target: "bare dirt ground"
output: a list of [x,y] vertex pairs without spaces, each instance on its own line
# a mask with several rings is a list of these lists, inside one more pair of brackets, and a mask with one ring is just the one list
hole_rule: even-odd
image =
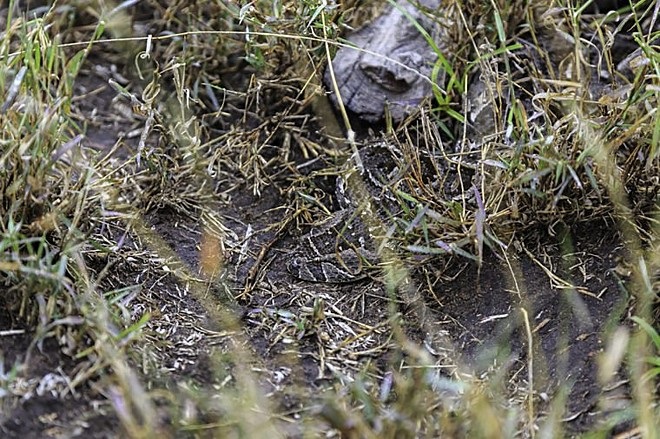
[[[224,86],[237,92],[220,112],[198,116],[208,124],[202,142],[220,152],[209,161],[205,177],[176,176],[186,157],[159,162],[165,170],[154,171],[148,155],[171,147],[168,137],[150,133],[140,175],[153,173],[148,185],[135,177],[135,191],[143,193],[167,186],[167,192],[90,234],[94,241],[112,247],[112,252],[86,248],[89,270],[99,277],[100,289],[122,305],[126,319],[135,322],[148,313],[129,362],[154,401],[159,427],[143,437],[227,437],[240,435],[222,420],[253,418],[256,426],[263,414],[249,406],[231,406],[220,396],[240,388],[237,370],[248,371],[256,377],[256,398],[272,410],[268,419],[287,437],[349,434],[353,420],[342,417],[336,407],[344,399],[370,406],[353,394],[356,381],[388,401],[403,396],[404,388],[391,392],[393,376],[413,372],[417,364],[428,364],[433,372],[423,377],[449,406],[468,390],[456,378],[481,383],[489,399],[512,407],[534,394],[536,416],[559,416],[568,434],[577,434],[611,422],[610,413],[624,413],[606,434],[635,433],[632,418],[624,410],[630,406],[629,381],[623,376],[599,378],[599,357],[617,327],[631,325],[628,319],[633,299],[627,291],[628,270],[626,245],[613,214],[548,223],[542,221],[512,237],[503,254],[486,250],[481,264],[456,255],[433,258],[422,267],[412,267],[406,280],[396,286],[377,271],[368,279],[343,285],[303,282],[286,271],[285,262],[320,213],[314,209],[293,219],[300,202],[299,189],[306,186],[332,200],[336,176],[317,171],[334,164],[334,158],[309,156],[309,146],[324,141],[324,126],[287,77],[258,79],[249,66],[239,63]],[[0,310],[0,352],[5,365],[24,364],[14,400],[1,406],[0,435],[8,438],[123,437],[129,407],[123,407],[115,386],[102,375],[78,376],[90,360],[67,355],[67,333],[40,341],[11,303]],[[108,84],[110,77],[131,86],[138,97],[146,84],[129,75],[131,64],[99,60],[120,58],[100,45],[95,46],[76,82],[76,109],[86,127],[84,146],[103,154],[111,154],[117,168],[133,161],[145,119],[131,110],[131,103]],[[230,148],[233,135],[256,138],[240,145],[265,148],[253,156]],[[310,414],[321,417],[326,424],[304,423]],[[251,431],[265,437],[269,429]]]

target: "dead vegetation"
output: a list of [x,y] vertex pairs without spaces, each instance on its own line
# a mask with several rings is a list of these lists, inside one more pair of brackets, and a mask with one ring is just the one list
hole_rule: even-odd
[[[348,437],[558,437],[579,431],[597,437],[656,437],[658,430],[658,324],[660,119],[658,115],[658,3],[642,1],[613,10],[594,10],[594,2],[541,2],[533,8],[523,1],[462,2],[453,22],[458,42],[449,70],[437,77],[442,91],[401,124],[386,123],[358,136],[358,144],[384,139],[394,146],[392,159],[401,173],[391,186],[401,206],[393,226],[384,225],[391,247],[374,279],[350,286],[309,285],[293,279],[282,266],[303,233],[335,210],[334,183],[353,146],[324,100],[321,79],[327,57],[348,27],[376,14],[380,2],[203,2],[117,4],[80,2],[35,7],[12,1],[0,13],[0,81],[2,140],[0,151],[0,279],[5,287],[0,318],[0,427],[4,436],[179,437],[343,436]],[[590,372],[577,389],[593,395],[587,408],[573,409],[577,396],[560,373],[562,362],[581,362]],[[597,337],[588,356],[560,356],[582,338]],[[572,338],[556,336],[547,348],[544,327],[561,328],[569,323]],[[471,120],[475,94],[486,97],[486,112]],[[505,307],[493,289],[497,284],[514,299]],[[562,299],[571,306],[565,321],[560,314]],[[75,423],[63,412],[80,413]]]

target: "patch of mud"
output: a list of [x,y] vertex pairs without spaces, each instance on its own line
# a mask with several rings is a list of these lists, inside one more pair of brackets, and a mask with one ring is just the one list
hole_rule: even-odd
[[0,428],[3,438],[43,439],[52,438],[79,438],[102,439],[118,437],[119,423],[115,416],[114,411],[104,399],[88,400],[85,395],[77,399],[70,398],[66,399],[45,396],[45,397],[27,400],[12,411]]
[[[529,253],[510,254],[508,262],[491,257],[486,258],[480,272],[471,264],[454,280],[442,285],[435,294],[441,298],[434,308],[444,320],[451,322],[449,332],[455,346],[463,355],[463,361],[479,374],[496,364],[508,368],[520,381],[522,386],[527,386],[528,345],[525,318],[532,332],[533,348],[534,388],[536,392],[554,395],[561,391],[568,391],[566,419],[573,422],[569,427],[579,430],[595,422],[598,398],[602,396],[603,388],[597,378],[598,358],[610,333],[624,318],[628,303],[628,297],[614,271],[624,251],[619,239],[611,233],[608,224],[598,222],[577,225],[568,230],[560,242],[546,238]],[[541,265],[553,269],[567,284],[554,283]]]
[[[13,391],[17,397],[13,398],[6,397],[0,398],[0,436],[7,439],[15,438],[34,439],[43,438],[71,438],[80,437],[96,439],[115,438],[118,430],[118,420],[106,399],[88,387],[79,388],[72,393],[66,390],[67,384],[66,378],[75,367],[75,362],[70,358],[64,356],[54,339],[49,338],[37,346],[32,346],[30,360],[26,363],[26,354],[35,334],[20,331],[25,325],[15,320],[3,302],[0,306],[0,331],[4,333],[0,338],[0,364],[5,374],[11,375],[11,370],[18,365],[23,365],[13,381]],[[63,392],[68,395],[62,397],[58,395]]]

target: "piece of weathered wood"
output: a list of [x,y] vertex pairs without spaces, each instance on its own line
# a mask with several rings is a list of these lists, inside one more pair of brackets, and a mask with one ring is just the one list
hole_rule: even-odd
[[[422,26],[441,50],[443,49],[442,26],[438,23],[437,14],[441,0],[398,0],[395,7],[391,7],[375,20],[349,36],[348,40],[356,47],[342,47],[337,53],[332,63],[341,99],[346,107],[359,115],[362,119],[373,122],[382,119],[386,105],[394,120],[400,120],[432,93],[432,83],[430,78],[433,66],[437,59],[437,55],[416,26],[415,22]],[[326,69],[325,81],[330,90],[334,90],[329,69]],[[333,100],[338,100],[333,92]]]

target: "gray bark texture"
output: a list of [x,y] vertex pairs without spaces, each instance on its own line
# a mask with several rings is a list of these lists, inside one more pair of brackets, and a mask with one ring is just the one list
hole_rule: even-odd
[[[372,122],[382,119],[386,105],[395,121],[400,120],[432,93],[431,73],[438,56],[415,25],[415,21],[424,28],[442,51],[443,47],[442,27],[437,20],[441,0],[398,0],[395,7],[390,7],[380,16],[348,37],[349,42],[355,47],[343,47],[337,52],[332,64],[341,99],[345,106],[363,119]],[[330,69],[326,69],[325,82],[330,90],[334,90],[330,73]],[[331,98],[336,102],[338,97],[333,93]]]

